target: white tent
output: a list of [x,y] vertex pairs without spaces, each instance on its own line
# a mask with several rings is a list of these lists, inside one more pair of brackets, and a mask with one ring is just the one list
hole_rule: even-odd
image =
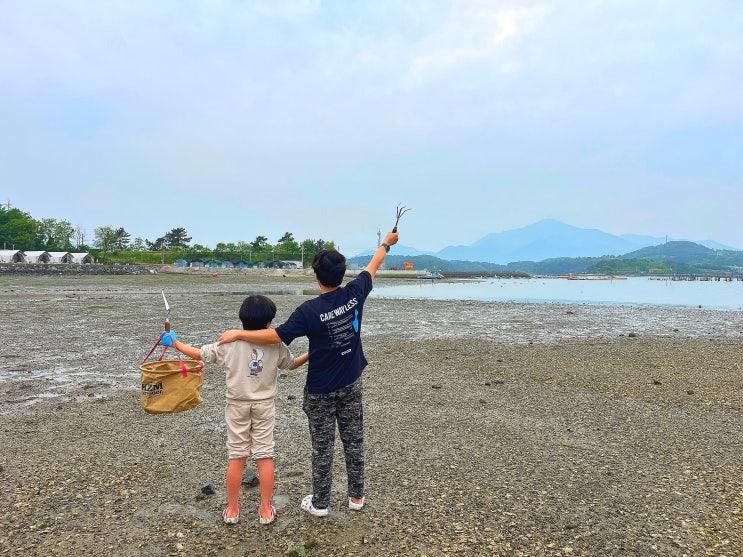
[[50,254],[46,251],[26,251],[25,254],[27,263],[37,264],[40,263],[50,263]]
[[68,252],[49,252],[50,262],[57,264],[64,263],[64,264],[72,262],[72,255]]
[[88,264],[93,263],[93,258],[89,253],[85,252],[86,253],[70,253],[71,261],[76,264]]
[[26,261],[23,252],[18,250],[0,250],[0,263],[23,263]]

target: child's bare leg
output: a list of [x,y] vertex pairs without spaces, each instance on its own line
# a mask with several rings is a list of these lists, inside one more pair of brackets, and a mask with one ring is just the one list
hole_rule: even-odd
[[262,458],[256,460],[256,467],[258,472],[260,496],[261,501],[259,511],[260,516],[264,518],[270,517],[272,512],[271,508],[272,502],[274,483],[274,463],[272,458]]
[[234,517],[238,515],[239,511],[239,495],[246,461],[246,457],[229,459],[226,476],[227,504],[227,517]]

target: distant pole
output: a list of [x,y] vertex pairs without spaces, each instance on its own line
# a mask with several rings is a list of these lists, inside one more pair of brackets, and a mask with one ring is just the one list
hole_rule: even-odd
[[377,233],[378,243],[377,241],[377,246],[378,248],[381,244],[381,231],[382,230],[378,229]]
[[252,244],[249,248],[249,262],[253,263],[252,262]]
[[304,266],[304,243],[302,243],[301,246],[301,267],[303,270]]

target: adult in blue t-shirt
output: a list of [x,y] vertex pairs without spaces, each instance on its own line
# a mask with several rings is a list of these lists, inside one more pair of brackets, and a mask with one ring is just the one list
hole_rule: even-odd
[[360,510],[364,505],[364,477],[362,373],[367,364],[360,337],[364,303],[372,288],[372,281],[391,246],[398,242],[398,233],[389,232],[365,269],[344,287],[340,286],[346,271],[346,258],[336,250],[324,250],[316,254],[312,264],[321,292],[320,296],[303,303],[294,311],[286,322],[276,328],[257,331],[233,330],[225,332],[219,340],[220,344],[240,340],[256,344],[291,343],[295,338],[306,336],[309,340],[309,365],[304,395],[303,408],[308,418],[312,447],[313,493],[303,498],[301,508],[315,516],[326,516],[329,511],[336,422],[343,446],[348,478],[349,509]]

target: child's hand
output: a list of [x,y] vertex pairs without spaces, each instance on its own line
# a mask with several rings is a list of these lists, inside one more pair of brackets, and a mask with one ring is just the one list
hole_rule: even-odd
[[177,339],[176,333],[172,330],[168,332],[164,332],[160,341],[160,344],[167,347],[173,347]]

